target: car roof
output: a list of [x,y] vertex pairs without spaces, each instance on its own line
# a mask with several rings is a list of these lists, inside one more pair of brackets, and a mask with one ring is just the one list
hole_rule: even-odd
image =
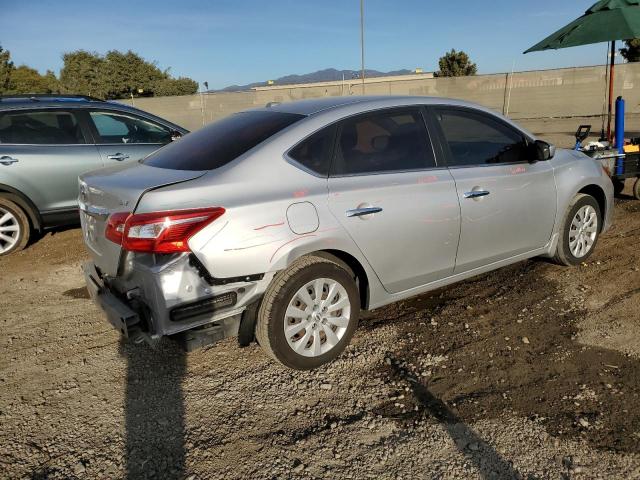
[[6,95],[0,97],[0,109],[5,110],[5,109],[55,107],[63,106],[72,108],[77,107],[115,107],[135,111],[136,109],[125,104],[111,101],[106,101],[87,96],[72,95],[66,96],[53,95],[49,96],[45,95]]
[[76,95],[50,95],[40,94],[38,95],[10,95],[0,96],[0,111],[48,108],[94,108],[114,110],[121,112],[128,112],[155,119],[165,124],[175,128],[183,134],[189,131],[161,117],[120,102],[103,100],[88,96]]
[[326,97],[314,99],[308,99],[282,103],[269,103],[266,108],[285,113],[291,113],[305,115],[311,115],[333,109],[356,105],[364,110],[388,106],[391,104],[403,105],[442,104],[479,108],[484,110],[486,108],[477,104],[460,100],[441,97],[417,96],[395,96],[386,95],[382,96],[348,96]]

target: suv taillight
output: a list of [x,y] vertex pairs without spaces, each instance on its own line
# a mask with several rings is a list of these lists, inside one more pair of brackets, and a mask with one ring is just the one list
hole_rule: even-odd
[[121,245],[124,250],[136,252],[155,253],[166,253],[189,252],[188,240],[200,230],[224,214],[225,209],[220,207],[212,208],[136,214],[122,213],[114,213],[109,217],[105,233],[106,238],[113,242]]

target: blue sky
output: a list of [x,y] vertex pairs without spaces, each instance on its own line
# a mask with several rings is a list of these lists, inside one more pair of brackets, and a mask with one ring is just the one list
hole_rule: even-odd
[[[11,51],[15,64],[27,64],[40,70],[53,69],[57,73],[62,65],[61,54],[66,51],[82,49],[103,53],[110,49],[133,50],[164,68],[171,67],[172,74],[209,82],[210,88],[268,80],[290,73],[306,73],[325,68],[358,69],[360,64],[359,35],[359,0],[212,0],[206,1],[190,0],[158,1],[0,0],[0,46]],[[446,2],[431,0],[365,0],[366,44],[366,67],[380,70],[422,67],[427,71],[437,70],[437,59],[451,48],[465,50],[478,65],[480,73],[509,72],[514,61],[516,70],[525,70],[605,63],[607,47],[603,44],[522,55],[525,49],[580,15],[592,4],[594,0],[495,0],[487,3],[474,0],[453,0]]]

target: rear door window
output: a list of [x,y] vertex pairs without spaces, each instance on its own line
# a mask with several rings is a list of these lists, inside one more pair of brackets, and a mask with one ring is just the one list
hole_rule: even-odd
[[7,112],[0,114],[0,143],[13,144],[32,144],[53,145],[86,144],[85,138],[75,114],[69,111],[55,110],[22,110]]
[[170,144],[147,157],[144,161],[145,164],[156,167],[180,170],[212,170],[225,165],[280,131],[303,118],[302,115],[271,111],[248,111],[234,114],[223,119],[208,125],[197,131],[190,133],[178,141]]
[[164,144],[171,141],[171,129],[167,127],[143,118],[132,115],[114,112],[100,111],[90,111],[89,114],[98,135],[97,143],[102,144],[134,144],[138,143],[149,144]]
[[426,169],[435,167],[436,163],[431,145],[420,109],[416,108],[405,108],[379,111],[347,119],[341,125],[331,176],[372,174]]

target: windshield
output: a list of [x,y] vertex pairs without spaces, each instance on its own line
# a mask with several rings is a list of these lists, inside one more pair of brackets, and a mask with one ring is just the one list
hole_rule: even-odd
[[208,125],[197,131],[188,134],[183,138],[149,155],[142,163],[155,167],[179,170],[212,170],[223,166],[280,131],[304,117],[303,115],[269,111],[250,111],[235,114]]

